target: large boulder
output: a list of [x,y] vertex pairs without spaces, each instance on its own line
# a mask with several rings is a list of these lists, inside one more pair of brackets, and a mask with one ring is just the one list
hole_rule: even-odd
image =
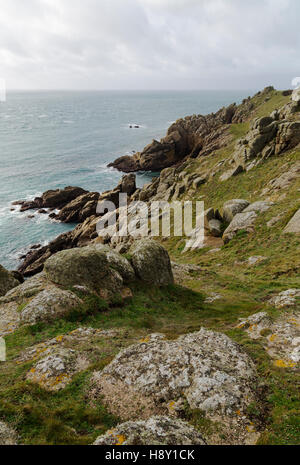
[[191,425],[180,420],[164,416],[156,416],[144,421],[127,422],[119,425],[114,429],[99,437],[93,444],[97,446],[110,445],[168,445],[172,445],[176,446],[181,445],[205,445],[205,442],[199,432],[194,429]]
[[8,271],[3,267],[0,264],[0,296],[4,296],[7,292],[19,285],[20,285],[20,282],[15,278],[13,273]]
[[230,223],[233,220],[234,216],[246,209],[250,204],[249,202],[243,199],[233,199],[226,202],[223,207],[223,218],[226,223]]
[[165,286],[173,283],[174,281],[172,272],[171,263],[168,253],[160,244],[153,240],[147,239],[143,239],[134,243],[130,250],[132,264],[136,274],[142,281],[160,286]]
[[295,214],[286,227],[285,226],[284,233],[289,233],[300,234],[300,208]]
[[95,244],[95,248],[97,251],[104,252],[110,267],[117,271],[123,279],[125,283],[135,280],[135,274],[134,270],[132,266],[126,258],[107,245],[101,244]]
[[186,402],[191,409],[199,409],[211,415],[220,414],[229,415],[238,410],[245,411],[252,398],[252,388],[256,372],[252,361],[240,347],[225,335],[202,329],[199,332],[182,336],[177,340],[168,341],[161,334],[154,334],[140,341],[141,342],[123,350],[119,354],[103,371],[94,373],[93,381],[97,387],[99,395],[103,397],[110,411],[125,419],[147,418],[155,414],[168,413],[179,414],[183,409]]
[[15,431],[10,427],[6,424],[4,422],[0,421],[0,446],[5,446],[16,445],[17,443],[17,435]]
[[109,272],[109,266],[105,252],[95,249],[95,247],[86,247],[82,248],[76,248],[59,252],[51,257],[47,260],[44,267],[47,278],[54,283],[66,287],[70,287],[76,285],[85,285],[93,289],[98,289],[102,282]]
[[21,323],[31,325],[41,321],[51,321],[64,316],[68,314],[72,308],[80,305],[81,301],[75,294],[69,291],[63,290],[54,286],[52,286],[41,292],[28,303],[21,311],[20,316]]
[[257,218],[257,214],[252,211],[248,212],[244,212],[236,214],[226,230],[223,235],[223,239],[226,244],[235,237],[238,232],[242,231],[251,232],[253,231],[255,222]]

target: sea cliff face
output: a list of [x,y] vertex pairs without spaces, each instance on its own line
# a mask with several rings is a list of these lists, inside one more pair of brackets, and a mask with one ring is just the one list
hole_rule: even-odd
[[[20,208],[25,210],[38,209],[58,221],[78,223],[74,230],[60,236],[43,248],[38,245],[31,249],[17,272],[12,273],[0,267],[0,334],[7,343],[8,359],[0,365],[0,444],[94,444],[98,445],[163,444],[299,444],[299,432],[295,426],[299,402],[296,378],[300,360],[299,328],[300,322],[299,240],[300,140],[300,104],[292,99],[290,91],[280,92],[269,87],[238,105],[232,105],[212,115],[187,117],[174,123],[162,141],[154,141],[139,154],[116,162],[114,166],[126,172],[140,170],[161,170],[160,175],[141,189],[137,188],[134,173],[125,174],[116,188],[104,193],[88,192],[76,187],[46,192],[32,202],[19,201]],[[106,200],[114,202],[116,218],[120,215],[119,195],[127,193],[129,200],[129,222],[133,201],[149,203],[159,200],[204,201],[205,238],[202,248],[194,249],[189,246],[194,237],[144,238],[98,236],[96,227],[101,215],[96,205]]]

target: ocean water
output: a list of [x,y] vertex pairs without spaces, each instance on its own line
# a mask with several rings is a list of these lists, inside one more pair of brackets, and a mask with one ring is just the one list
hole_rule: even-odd
[[[80,186],[88,190],[101,192],[115,187],[121,177],[121,173],[107,168],[107,164],[117,157],[140,150],[154,138],[158,139],[165,135],[167,128],[178,118],[193,114],[207,114],[233,102],[239,102],[252,92],[239,91],[141,92],[53,92],[16,92],[8,93],[6,102],[0,103],[0,264],[10,269],[15,269],[19,263],[19,257],[32,245],[37,243],[45,244],[63,232],[72,229],[74,225],[61,224],[36,213],[33,219],[28,218],[32,211],[21,213],[11,210],[11,201],[34,198],[49,189],[63,188],[68,185]],[[154,176],[150,173],[139,173],[137,177],[140,186],[147,182]],[[130,124],[140,124],[140,129],[129,129]]]

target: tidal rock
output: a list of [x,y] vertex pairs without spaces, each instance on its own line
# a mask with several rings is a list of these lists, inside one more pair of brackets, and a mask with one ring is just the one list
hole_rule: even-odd
[[0,264],[0,296],[4,296],[6,293],[20,284],[20,281],[15,277],[13,273],[8,271],[3,267]]
[[164,416],[150,417],[147,421],[127,422],[119,425],[114,429],[101,436],[95,441],[94,445],[98,446],[109,445],[169,445],[205,445],[205,442],[199,432],[194,429],[191,425],[180,420]]
[[87,218],[91,216],[96,214],[96,209],[100,194],[95,192],[93,193],[86,193],[77,197],[65,206],[61,210],[56,216],[57,220],[67,223],[74,222],[83,222]]
[[154,414],[166,413],[179,414],[184,408],[185,401],[193,409],[199,409],[209,414],[230,415],[237,410],[246,411],[247,406],[253,398],[252,388],[256,373],[253,362],[240,347],[225,335],[202,329],[199,332],[182,336],[175,341],[167,341],[163,335],[155,334],[143,339],[140,343],[123,350],[119,354],[103,371],[95,373],[93,381],[98,388],[99,395],[104,397],[105,402],[110,410],[125,419],[148,418]]
[[160,286],[165,286],[174,283],[170,259],[167,251],[157,242],[149,239],[144,239],[135,242],[130,250],[132,264],[136,274],[142,281]]

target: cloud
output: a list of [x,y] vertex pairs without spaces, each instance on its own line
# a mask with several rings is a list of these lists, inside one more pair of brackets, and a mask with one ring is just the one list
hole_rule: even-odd
[[300,2],[296,0],[253,0],[249,3],[238,0],[84,0],[9,0],[0,0],[0,76],[6,79],[9,88],[47,88],[90,89],[129,88],[136,89],[167,88],[252,88],[272,84],[281,87],[289,87],[292,79],[300,73],[300,33],[298,25],[300,14]]

